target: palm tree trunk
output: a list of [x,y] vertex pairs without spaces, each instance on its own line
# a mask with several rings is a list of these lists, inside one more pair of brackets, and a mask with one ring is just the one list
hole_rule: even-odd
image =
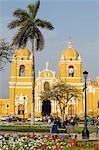
[[35,62],[34,51],[35,53],[34,48],[34,39],[32,39],[32,62],[33,60],[32,69],[32,100],[31,113],[31,125],[35,123],[34,117],[35,115]]

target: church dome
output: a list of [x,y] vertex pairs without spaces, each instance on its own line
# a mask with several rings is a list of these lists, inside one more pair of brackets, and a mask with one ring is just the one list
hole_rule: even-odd
[[25,57],[30,57],[31,52],[26,48],[20,48],[16,50],[15,55],[17,57],[22,57],[20,56]]
[[79,55],[79,53],[77,52],[78,51],[73,48],[66,48],[63,52],[64,59],[77,59]]
[[72,41],[68,41],[68,47],[63,51],[62,55],[62,59],[67,60],[78,60],[79,56],[79,55],[78,51],[74,48],[72,46]]

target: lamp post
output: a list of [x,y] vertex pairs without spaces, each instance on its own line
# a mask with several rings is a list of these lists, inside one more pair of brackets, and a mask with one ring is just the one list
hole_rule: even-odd
[[84,119],[84,128],[82,132],[82,138],[85,139],[89,139],[89,132],[87,128],[87,109],[86,96],[86,91],[87,85],[86,84],[88,73],[87,71],[84,71],[83,74],[85,81],[85,85],[84,89],[85,95],[85,106]]

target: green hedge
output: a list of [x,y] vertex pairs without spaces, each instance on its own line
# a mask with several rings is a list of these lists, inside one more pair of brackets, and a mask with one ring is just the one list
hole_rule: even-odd
[[29,132],[33,132],[31,131],[35,132],[33,131],[38,132],[49,132],[50,130],[50,128],[39,128],[28,126],[0,126],[0,131],[13,131],[26,132],[26,131]]
[[[41,126],[37,125],[29,126],[10,126],[4,125],[6,126],[2,125],[4,126],[0,126],[0,131],[15,131],[19,132],[17,131],[22,132],[33,132],[31,131],[36,132],[50,132],[50,126]],[[75,133],[82,133],[82,131],[84,127],[75,127],[74,130]],[[92,133],[96,131],[97,130],[93,127],[88,127],[89,132]],[[66,130],[62,130],[60,131],[58,132],[60,133],[66,133]]]

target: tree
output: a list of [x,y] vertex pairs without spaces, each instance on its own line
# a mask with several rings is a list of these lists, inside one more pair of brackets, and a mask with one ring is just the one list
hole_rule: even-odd
[[27,6],[27,10],[20,9],[16,9],[13,14],[16,18],[16,19],[9,23],[8,28],[11,29],[18,28],[18,32],[17,33],[14,37],[11,44],[16,45],[19,47],[25,47],[29,40],[31,43],[32,49],[32,53],[33,57],[32,58],[33,60],[32,71],[33,69],[32,74],[33,79],[32,86],[32,108],[31,115],[33,119],[31,123],[34,123],[34,119],[35,99],[35,56],[35,50],[42,50],[44,47],[44,39],[43,35],[40,30],[40,28],[45,29],[52,30],[54,29],[53,25],[49,22],[45,20],[42,20],[38,18],[36,18],[39,8],[40,4],[40,0],[39,0],[34,3],[36,4],[30,4]]
[[11,58],[12,58],[14,52],[13,47],[10,43],[4,41],[6,40],[2,39],[0,41],[0,71],[3,70],[7,62],[11,62]]
[[78,101],[80,98],[81,95],[82,97],[81,91],[83,90],[74,87],[74,86],[69,85],[71,84],[67,84],[63,82],[58,82],[60,83],[56,83],[56,85],[55,85],[49,90],[45,91],[41,93],[41,99],[46,100],[54,100],[58,102],[58,106],[59,106],[62,118],[62,121],[64,121],[65,108],[67,107],[68,103],[71,99],[73,96],[75,101],[77,97]]

